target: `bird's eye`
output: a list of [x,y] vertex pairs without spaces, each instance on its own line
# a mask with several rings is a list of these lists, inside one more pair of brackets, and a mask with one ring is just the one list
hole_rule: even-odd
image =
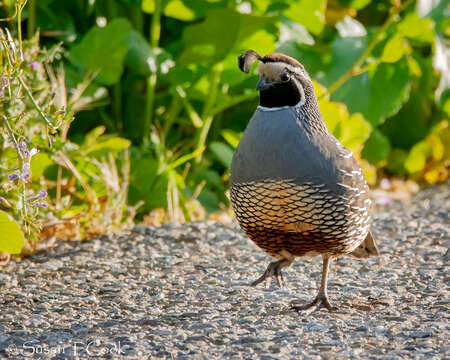
[[290,80],[290,75],[287,73],[282,73],[281,76],[281,81],[286,82]]

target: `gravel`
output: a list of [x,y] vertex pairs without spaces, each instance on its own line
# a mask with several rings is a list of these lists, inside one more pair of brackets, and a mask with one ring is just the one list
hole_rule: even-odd
[[382,254],[379,258],[360,260],[345,256],[333,262],[329,287],[329,294],[334,305],[340,305],[340,310],[331,313],[324,309],[307,315],[291,311],[290,304],[311,301],[316,293],[321,270],[321,259],[299,259],[284,273],[288,288],[277,289],[273,280],[268,288],[261,286],[254,288],[247,285],[264,271],[270,259],[239,231],[238,227],[210,221],[186,224],[169,223],[160,228],[137,226],[131,232],[109,237],[105,236],[86,242],[58,242],[54,249],[36,254],[19,262],[11,262],[0,270],[0,358],[41,358],[45,359],[86,358],[126,358],[135,359],[158,358],[181,359],[272,359],[303,358],[436,359],[449,358],[450,318],[449,230],[450,188],[449,183],[423,190],[412,200],[377,209],[372,228]]

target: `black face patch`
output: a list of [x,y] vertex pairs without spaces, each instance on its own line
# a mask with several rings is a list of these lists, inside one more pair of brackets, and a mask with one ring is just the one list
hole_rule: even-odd
[[292,78],[288,81],[276,83],[266,88],[260,92],[260,105],[266,107],[272,108],[276,107],[289,106],[293,106],[299,103],[302,95],[301,91],[298,87],[297,83]]

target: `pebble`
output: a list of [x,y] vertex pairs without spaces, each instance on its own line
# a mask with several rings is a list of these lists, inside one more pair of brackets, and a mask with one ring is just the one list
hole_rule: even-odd
[[14,260],[0,270],[0,358],[23,359],[33,357],[45,359],[89,358],[172,359],[272,359],[305,358],[312,359],[349,358],[392,359],[421,358],[438,359],[448,357],[449,309],[450,293],[448,283],[450,190],[449,183],[422,190],[415,198],[375,209],[372,230],[382,255],[378,258],[360,260],[345,256],[332,262],[328,292],[333,305],[341,307],[336,312],[320,311],[307,314],[292,312],[291,303],[302,304],[313,299],[316,293],[321,271],[321,259],[298,259],[283,273],[288,287],[279,290],[273,281],[264,286],[248,287],[249,283],[260,276],[271,260],[240,231],[236,223],[229,225],[208,221],[183,224],[172,222],[159,228],[139,225],[129,232],[96,238],[88,242],[57,242],[53,249],[18,261]]

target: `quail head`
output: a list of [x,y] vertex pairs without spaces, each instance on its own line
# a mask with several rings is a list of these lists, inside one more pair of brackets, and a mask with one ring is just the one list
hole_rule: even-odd
[[259,60],[259,80],[256,87],[260,95],[260,103],[248,125],[233,156],[230,178],[231,190],[231,203],[241,228],[254,243],[278,261],[271,262],[263,275],[251,284],[256,285],[271,277],[275,278],[279,286],[284,282],[281,269],[290,266],[296,257],[321,255],[323,259],[323,269],[318,295],[310,304],[293,307],[298,311],[310,311],[323,307],[332,310],[327,293],[327,283],[329,264],[332,259],[348,253],[360,258],[379,255],[377,246],[369,230],[370,222],[370,205],[369,190],[363,174],[351,151],[344,147],[328,130],[321,115],[311,79],[302,64],[287,55],[275,53],[263,56],[250,49],[239,57],[239,69],[248,73],[254,61]]

